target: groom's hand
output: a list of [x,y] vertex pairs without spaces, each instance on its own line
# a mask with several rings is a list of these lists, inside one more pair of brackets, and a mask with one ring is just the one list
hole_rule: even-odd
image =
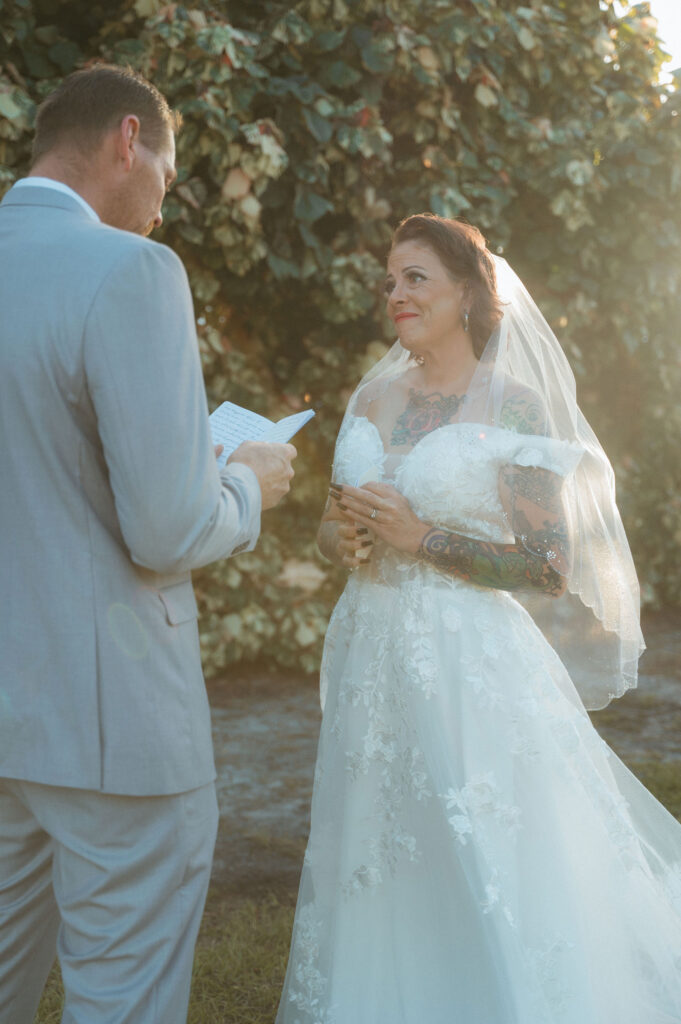
[[298,453],[293,445],[265,442],[248,441],[241,444],[228,459],[228,463],[237,462],[247,465],[252,469],[258,479],[262,495],[262,508],[265,510],[274,507],[290,489],[290,481],[295,474],[291,464],[292,460]]

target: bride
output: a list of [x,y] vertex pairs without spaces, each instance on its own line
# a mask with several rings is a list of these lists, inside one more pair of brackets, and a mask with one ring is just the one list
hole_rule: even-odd
[[306,853],[286,979],[276,1024],[679,1024],[681,1020],[681,827],[625,767],[591,726],[585,707],[598,709],[633,685],[643,644],[638,621],[638,585],[614,498],[613,470],[576,404],[574,380],[556,338],[506,262],[490,255],[478,230],[460,222],[418,214],[397,227],[388,263],[386,305],[400,340],[355,390],[337,440],[331,494],[318,536],[323,554],[352,571],[329,626],[322,667],[323,717]]

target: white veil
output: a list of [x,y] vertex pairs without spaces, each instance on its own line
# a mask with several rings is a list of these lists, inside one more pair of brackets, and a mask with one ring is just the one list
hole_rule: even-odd
[[[535,396],[536,417],[527,431],[520,420],[514,432],[526,435],[527,452],[540,447],[553,453],[547,462],[564,465],[562,495],[570,552],[569,565],[555,566],[568,580],[565,594],[556,599],[540,594],[515,594],[528,610],[566,666],[587,709],[599,709],[637,684],[638,660],[644,648],[639,619],[639,588],[633,561],[616,504],[614,474],[607,457],[577,404],[575,379],[555,335],[516,274],[503,259],[493,256],[503,316],[483,352],[455,419],[502,429],[500,412],[511,390]],[[414,365],[410,354],[397,342],[383,359],[364,377],[348,404],[348,414],[361,415],[377,392]]]

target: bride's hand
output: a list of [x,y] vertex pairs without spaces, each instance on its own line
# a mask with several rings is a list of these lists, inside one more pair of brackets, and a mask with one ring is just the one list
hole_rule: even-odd
[[359,489],[344,485],[331,485],[330,494],[344,520],[357,526],[368,528],[377,537],[398,550],[414,554],[418,551],[421,541],[429,526],[417,517],[405,497],[392,486],[381,483],[368,483]]
[[337,525],[337,542],[336,549],[343,565],[348,568],[353,569],[366,562],[370,559],[373,545],[373,539],[369,531],[361,527],[357,528],[354,524],[344,523]]

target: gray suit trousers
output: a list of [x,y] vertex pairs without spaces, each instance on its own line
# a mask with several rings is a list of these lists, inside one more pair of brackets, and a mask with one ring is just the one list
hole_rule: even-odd
[[187,1015],[194,947],[207,891],[218,817],[214,783],[171,796],[141,797],[120,796],[9,779],[0,780],[0,1024],[32,1024],[46,978],[53,961],[56,943],[66,995],[62,1024],[184,1024]]

